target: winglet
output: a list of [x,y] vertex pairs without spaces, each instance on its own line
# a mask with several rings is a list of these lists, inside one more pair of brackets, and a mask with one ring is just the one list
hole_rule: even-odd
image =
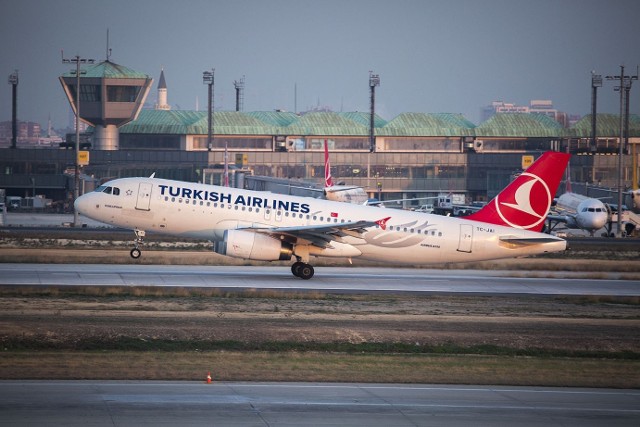
[[391,217],[388,217],[381,219],[375,222],[381,227],[382,230],[386,230],[386,226],[387,222]]
[[565,170],[569,162],[570,154],[550,151],[544,154],[512,182],[490,202],[479,211],[464,218],[499,225],[504,225],[516,228],[541,232],[544,222]]

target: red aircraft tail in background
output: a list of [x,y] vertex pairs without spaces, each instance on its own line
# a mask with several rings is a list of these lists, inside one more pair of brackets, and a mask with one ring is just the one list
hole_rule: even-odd
[[328,145],[326,138],[324,141],[324,151],[325,155],[324,159],[325,171],[325,188],[332,187],[333,187],[333,183],[331,175],[329,158]]

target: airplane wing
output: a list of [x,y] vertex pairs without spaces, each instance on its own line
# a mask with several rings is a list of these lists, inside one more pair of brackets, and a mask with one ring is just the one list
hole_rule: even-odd
[[369,201],[365,204],[367,205],[382,205],[395,203],[398,204],[407,201],[428,200],[433,199],[437,199],[437,197],[433,197],[432,196],[428,197],[406,198],[400,199],[396,199],[380,201],[379,200],[373,201]]
[[351,186],[342,188],[331,187],[327,187],[320,191],[324,191],[328,193],[333,193],[347,191],[358,189],[364,189],[364,187],[360,186]]
[[546,218],[546,220],[549,220],[557,222],[567,223],[571,222],[571,219],[572,215],[565,214],[559,213],[549,213]]
[[365,221],[365,220],[340,223],[317,225],[286,227],[253,227],[243,228],[243,230],[264,233],[291,241],[292,240],[299,243],[302,241],[323,248],[329,247],[332,241],[342,242],[342,238],[348,236],[360,238],[367,228],[378,225],[385,230],[389,217],[376,221]]

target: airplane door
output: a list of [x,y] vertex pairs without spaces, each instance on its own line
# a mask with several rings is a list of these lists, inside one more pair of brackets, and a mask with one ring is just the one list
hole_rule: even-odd
[[461,224],[460,227],[459,243],[457,251],[464,252],[470,253],[472,252],[473,230],[473,226],[469,224]]
[[138,194],[137,198],[136,209],[141,210],[150,210],[150,204],[152,188],[152,183],[140,183],[139,186]]

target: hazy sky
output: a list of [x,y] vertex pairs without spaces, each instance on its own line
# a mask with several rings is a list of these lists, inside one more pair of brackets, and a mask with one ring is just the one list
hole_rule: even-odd
[[[5,81],[0,86],[0,121],[11,120],[11,88],[6,79],[15,69],[19,70],[18,118],[46,125],[49,115],[56,128],[68,124],[69,106],[57,77],[74,67],[61,62],[61,54],[106,60],[107,29],[110,33],[111,61],[150,75],[155,80],[147,100],[156,101],[159,72],[164,66],[169,102],[173,109],[206,110],[207,91],[202,82],[202,71],[215,68],[216,111],[235,109],[234,79],[246,78],[244,111],[294,110],[294,89],[297,85],[297,111],[303,111],[319,104],[340,111],[369,111],[369,69],[380,75],[381,84],[376,93],[376,111],[388,121],[403,112],[460,113],[477,125],[480,108],[496,99],[528,106],[530,99],[551,99],[557,109],[574,114],[590,113],[590,70],[606,75],[617,75],[622,64],[634,75],[640,60],[640,0],[627,0],[247,0],[0,0],[0,70]],[[599,112],[619,113],[619,98],[612,82],[606,82],[599,93]],[[631,113],[640,112],[640,82],[636,82],[631,94]]]

